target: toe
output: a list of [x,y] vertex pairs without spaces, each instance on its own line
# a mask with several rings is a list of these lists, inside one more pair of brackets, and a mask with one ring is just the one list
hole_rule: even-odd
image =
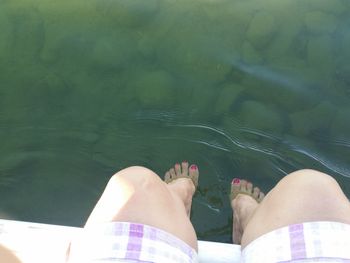
[[176,173],[174,169],[175,168],[171,168],[169,171],[170,175],[170,177],[172,180],[176,178]]
[[258,199],[258,202],[260,202],[264,199],[265,195],[263,192],[260,192]]
[[240,191],[241,180],[237,178],[235,178],[232,180],[231,187],[231,201],[235,198]]
[[171,181],[171,176],[169,172],[169,171],[165,173],[164,180],[167,184],[168,183]]
[[181,174],[181,167],[179,163],[176,163],[175,166],[175,172],[177,176],[180,176]]
[[258,187],[254,187],[254,188],[252,196],[257,200],[259,199],[260,189]]
[[183,161],[181,165],[182,171],[182,175],[184,176],[188,176],[189,174],[189,165],[187,161]]
[[198,186],[199,172],[198,167],[196,165],[192,164],[190,167],[189,171],[189,175],[193,181],[193,182],[196,188]]
[[249,183],[245,180],[241,180],[240,187],[240,191],[245,192],[243,193],[248,193],[247,187],[247,183]]
[[247,182],[247,191],[251,196],[253,193],[253,184],[251,182]]

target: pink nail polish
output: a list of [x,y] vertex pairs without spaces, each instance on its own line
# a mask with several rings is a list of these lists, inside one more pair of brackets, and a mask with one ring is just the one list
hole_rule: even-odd
[[240,179],[236,178],[235,177],[232,181],[232,184],[239,184],[240,183]]
[[197,170],[197,166],[195,165],[191,165],[191,169],[193,170]]

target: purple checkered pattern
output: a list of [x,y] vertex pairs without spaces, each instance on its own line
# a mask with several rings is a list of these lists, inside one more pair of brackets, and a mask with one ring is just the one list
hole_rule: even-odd
[[162,263],[166,262],[173,263],[187,263],[198,262],[197,254],[191,247],[181,240],[174,236],[162,230],[149,226],[140,224],[124,222],[114,222],[97,226],[97,225],[84,230],[82,234],[73,241],[71,247],[69,262],[105,262],[137,262]]
[[308,222],[306,223],[292,225],[275,230],[260,237],[248,245],[242,252],[242,258],[241,262],[257,262],[261,263],[268,262],[270,263],[275,262],[337,262],[350,263],[350,225],[336,222]]
[[293,225],[289,226],[289,235],[290,243],[291,259],[293,260],[300,259],[304,259],[307,257],[306,254],[306,250],[304,234],[304,228],[303,224],[295,224],[297,225]]

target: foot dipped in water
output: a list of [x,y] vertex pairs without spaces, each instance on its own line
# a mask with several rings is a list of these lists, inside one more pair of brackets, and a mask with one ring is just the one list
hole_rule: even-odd
[[164,180],[170,190],[184,202],[185,208],[188,216],[190,216],[191,207],[192,203],[192,199],[198,185],[199,171],[197,166],[193,164],[189,166],[188,162],[185,161],[180,164],[175,164],[174,168],[172,168],[165,173]]
[[231,184],[231,193],[230,197],[231,201],[231,206],[233,210],[233,244],[241,244],[241,240],[243,235],[244,230],[248,223],[251,217],[261,201],[262,201],[265,195],[260,190],[258,187],[253,187],[252,183],[242,180],[235,178]]

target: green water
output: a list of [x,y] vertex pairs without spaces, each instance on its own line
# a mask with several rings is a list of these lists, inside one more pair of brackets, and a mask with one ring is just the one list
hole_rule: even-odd
[[350,197],[350,125],[349,121],[350,111],[350,2],[345,0],[264,0],[199,0],[195,1],[177,0],[0,0],[0,201],[1,217],[30,221],[79,226],[83,224],[109,178],[114,172],[131,165],[145,165],[161,175],[176,162],[184,160],[198,164],[201,172],[199,192],[194,199],[192,219],[200,239],[230,242],[231,212],[228,200],[228,187],[233,177],[245,177],[267,191],[289,172],[302,168],[314,168],[333,175]]

